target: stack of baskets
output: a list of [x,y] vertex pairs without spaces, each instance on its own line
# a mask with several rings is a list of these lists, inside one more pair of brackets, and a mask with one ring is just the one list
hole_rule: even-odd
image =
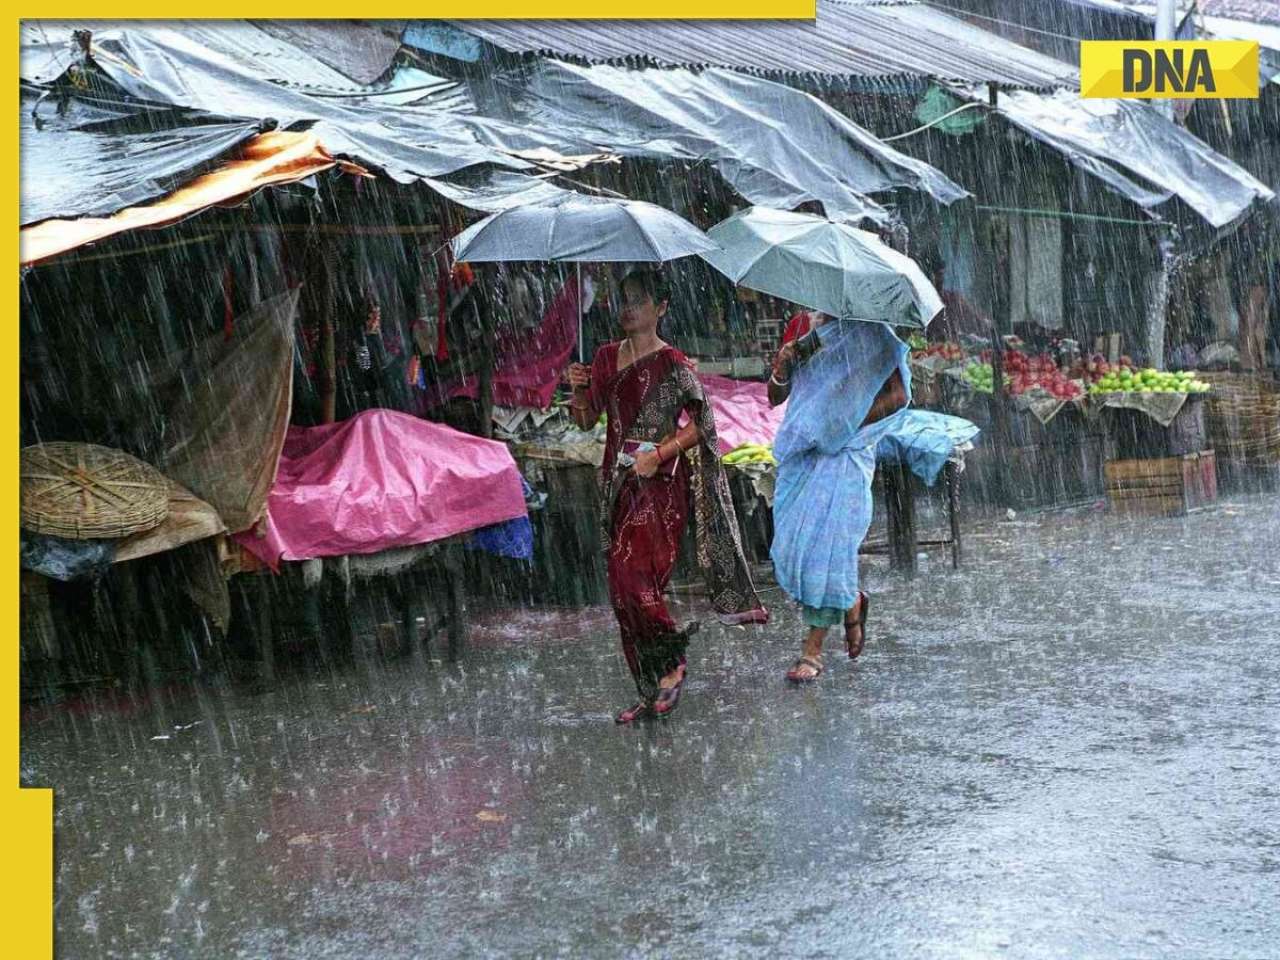
[[1219,461],[1254,468],[1268,468],[1280,466],[1280,383],[1247,373],[1207,372],[1199,375],[1214,386],[1208,397],[1208,423],[1210,435]]
[[20,524],[26,531],[75,540],[122,538],[160,526],[169,514],[170,487],[166,477],[153,467],[121,451],[89,444],[57,442],[35,445],[21,450]]

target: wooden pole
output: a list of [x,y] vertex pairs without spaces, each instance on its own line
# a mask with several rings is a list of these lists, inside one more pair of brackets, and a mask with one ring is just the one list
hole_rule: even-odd
[[494,362],[496,335],[494,311],[485,303],[480,316],[482,333],[481,342],[482,353],[478,375],[480,427],[479,435],[485,438],[493,438],[492,416],[494,404],[493,385]]
[[321,355],[320,394],[322,405],[322,422],[326,424],[334,423],[336,416],[336,378],[335,312],[337,279],[335,270],[336,252],[333,248],[333,241],[324,236],[316,241],[325,246],[324,255],[320,259],[325,275],[319,284],[324,293],[320,305],[322,312],[320,328],[320,351]]
[[1011,495],[1011,485],[1009,481],[1009,450],[1010,440],[1008,396],[1004,385],[1003,344],[1002,333],[1008,324],[1010,293],[1007,285],[1009,273],[1007,236],[1000,226],[996,216],[988,219],[988,240],[989,252],[997,266],[995,273],[996,282],[992,286],[992,328],[990,334],[992,356],[993,390],[991,404],[995,466],[993,474],[998,502],[1007,501]]

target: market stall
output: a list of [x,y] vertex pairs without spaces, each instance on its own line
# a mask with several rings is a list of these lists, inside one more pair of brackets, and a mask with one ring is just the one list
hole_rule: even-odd
[[1090,390],[1089,413],[1101,422],[1107,438],[1109,458],[1105,468],[1108,502],[1118,512],[1154,516],[1181,515],[1217,500],[1216,457],[1209,438],[1204,401],[1212,386],[1188,371],[1135,370],[1123,366],[1099,379]]
[[[236,534],[233,539],[264,568],[279,572],[282,562],[311,564],[303,573],[309,587],[319,585],[327,566],[349,586],[352,579],[410,575],[426,567],[424,576],[440,581],[445,588],[442,615],[436,624],[448,629],[450,655],[458,656],[465,636],[464,589],[458,551],[468,545],[527,560],[532,542],[523,480],[506,446],[393,411],[368,410],[344,422],[309,428],[293,427],[288,431],[263,518],[252,529]],[[406,641],[415,642],[419,607],[429,599],[410,578],[399,590]],[[264,670],[270,674],[271,620],[260,606]],[[497,532],[505,524],[516,528]]]

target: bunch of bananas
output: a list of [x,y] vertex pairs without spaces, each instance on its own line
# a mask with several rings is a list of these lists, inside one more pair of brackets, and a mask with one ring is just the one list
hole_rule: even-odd
[[722,456],[722,462],[728,465],[754,463],[776,464],[770,447],[758,444],[742,444]]

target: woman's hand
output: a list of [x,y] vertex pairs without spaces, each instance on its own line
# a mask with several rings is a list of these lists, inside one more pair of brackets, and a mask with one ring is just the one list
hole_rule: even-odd
[[656,474],[661,464],[661,459],[657,450],[640,452],[635,455],[633,469],[636,476],[642,478],[651,478]]
[[783,381],[787,380],[795,363],[796,355],[795,341],[790,341],[783,345],[776,355],[772,367],[772,373],[776,380]]
[[591,377],[591,368],[585,364],[577,363],[573,363],[568,367],[567,377],[570,387],[575,390],[584,389],[589,386]]

